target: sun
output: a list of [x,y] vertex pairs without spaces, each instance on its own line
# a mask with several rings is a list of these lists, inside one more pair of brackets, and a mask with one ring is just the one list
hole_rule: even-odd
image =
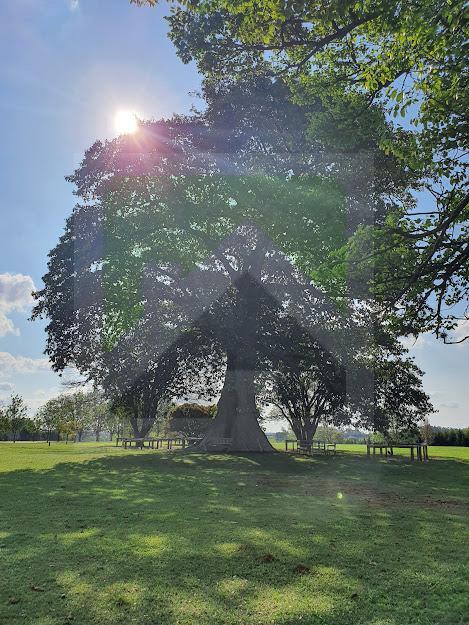
[[115,114],[114,121],[114,125],[115,129],[118,134],[133,134],[137,131],[139,127],[138,122],[137,115],[135,111],[129,110],[120,110]]

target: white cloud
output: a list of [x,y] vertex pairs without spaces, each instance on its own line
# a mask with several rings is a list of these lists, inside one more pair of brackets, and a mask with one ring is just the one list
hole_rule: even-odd
[[454,401],[450,401],[448,402],[443,402],[439,403],[439,407],[447,408],[451,409],[455,409],[460,407],[460,406],[459,402]]
[[4,336],[8,334],[13,334],[19,336],[19,330],[15,327],[13,323],[0,309],[0,336]]
[[14,356],[8,352],[0,352],[0,376],[6,377],[12,374],[34,373],[39,371],[50,370],[50,364],[47,358],[32,358],[20,356]]
[[19,330],[15,327],[8,314],[14,311],[19,312],[24,312],[30,309],[33,302],[32,292],[35,288],[34,282],[30,276],[21,274],[2,273],[0,276],[0,336],[4,336],[7,334],[19,334]]
[[69,0],[68,4],[71,11],[75,11],[79,9],[79,0]]

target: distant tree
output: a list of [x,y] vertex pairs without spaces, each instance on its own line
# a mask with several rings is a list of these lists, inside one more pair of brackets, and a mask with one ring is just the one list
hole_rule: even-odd
[[266,401],[274,405],[278,410],[281,416],[287,420],[297,439],[309,447],[320,423],[328,418],[342,421],[341,410],[346,402],[345,373],[334,361],[332,357],[316,348],[311,351],[312,361],[306,369],[303,362],[280,363],[278,367],[269,378],[266,389]]
[[433,432],[432,427],[429,422],[428,417],[425,417],[424,421],[421,427],[420,428],[420,432],[422,440],[428,444],[431,444],[433,440]]
[[[387,358],[384,354],[375,365],[375,379],[376,383],[374,411],[372,422],[368,424],[368,428],[385,434],[387,438],[397,441],[414,440],[419,436],[419,425],[425,417],[434,410],[427,394],[422,389],[422,373],[412,360],[401,355],[393,358]],[[366,422],[362,425],[367,426]]]
[[73,397],[72,399],[68,393],[64,393],[49,400],[40,408],[36,414],[36,418],[40,419],[44,427],[47,431],[47,437],[49,444],[51,435],[54,430],[57,434],[57,440],[59,441],[62,435],[65,435],[67,443],[71,434],[76,433],[77,429],[77,422],[75,418]]
[[123,422],[122,416],[119,411],[112,410],[112,406],[109,402],[107,413],[106,411],[106,428],[109,432],[111,442],[115,434],[119,435],[122,429],[123,425],[122,420]]
[[36,440],[37,436],[41,433],[41,423],[35,419],[27,418],[24,423],[23,430],[32,437],[33,440]]
[[320,425],[317,429],[315,435],[318,440],[322,440],[331,443],[344,443],[345,439],[344,433],[339,429],[332,426],[325,421],[324,425]]
[[88,392],[85,396],[85,402],[87,418],[87,423],[90,429],[94,432],[96,442],[99,442],[101,434],[103,431],[108,429],[110,416],[111,415],[110,404],[105,398],[102,392],[95,389],[95,390]]
[[16,442],[17,437],[25,425],[28,408],[22,397],[16,394],[11,396],[10,401],[5,410],[5,414],[9,424],[9,428],[13,435],[13,442]]
[[35,419],[38,424],[38,426],[42,432],[45,432],[46,438],[47,443],[50,445],[52,433],[55,429],[56,425],[56,419],[54,405],[54,400],[50,400],[41,406],[40,406],[35,415]]
[[62,423],[69,423],[66,427],[70,435],[73,431],[80,442],[84,432],[91,427],[91,410],[89,393],[80,389],[72,392],[65,392],[60,396],[60,400],[62,416]]
[[[290,439],[294,438],[294,434],[292,430],[284,427],[282,427],[281,430],[273,433],[272,434],[273,439],[277,442],[282,442],[286,440],[286,439]],[[277,412],[273,411],[271,414],[272,418],[278,418]]]
[[206,432],[214,415],[214,406],[205,406],[194,403],[185,403],[174,407],[169,416],[168,426],[171,431],[180,433],[183,437],[191,437],[198,438],[203,436]]
[[10,431],[9,420],[6,414],[6,410],[4,406],[0,406],[0,437],[4,437],[8,435],[9,431]]

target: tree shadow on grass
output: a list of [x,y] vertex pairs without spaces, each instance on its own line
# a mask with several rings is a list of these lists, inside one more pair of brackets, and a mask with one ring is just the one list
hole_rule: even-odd
[[[442,625],[462,622],[467,577],[462,542],[467,520],[467,478],[458,464],[416,465],[367,461],[363,458],[296,458],[279,454],[230,456],[181,453],[146,453],[108,457],[81,463],[64,463],[46,471],[17,470],[1,475],[0,558],[0,622],[15,625],[104,624],[264,624],[289,625],[307,623],[404,625],[416,622],[415,617]],[[439,499],[454,499],[452,506],[437,505]]]

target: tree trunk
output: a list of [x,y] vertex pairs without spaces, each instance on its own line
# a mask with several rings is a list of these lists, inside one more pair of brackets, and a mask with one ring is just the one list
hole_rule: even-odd
[[141,419],[141,425],[139,425],[139,420],[135,417],[130,417],[130,421],[132,428],[133,434],[135,438],[145,438],[150,431],[155,421],[155,418],[147,418]]
[[217,416],[211,424],[202,441],[196,445],[192,449],[203,451],[250,452],[273,452],[274,450],[258,423],[259,414],[255,402],[254,371],[244,366],[241,360],[233,354],[228,354],[225,380],[218,406]]
[[294,423],[293,418],[290,422],[290,425],[298,441],[300,441],[302,445],[307,446],[305,447],[310,448],[319,423],[318,419],[314,419],[311,423],[306,426],[302,423],[301,424],[301,419],[298,419],[298,423]]

